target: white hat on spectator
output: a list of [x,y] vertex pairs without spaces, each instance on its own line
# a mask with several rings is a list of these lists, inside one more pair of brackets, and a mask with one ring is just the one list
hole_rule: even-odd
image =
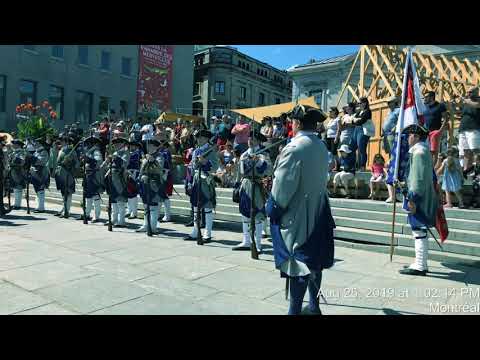
[[338,151],[347,153],[347,154],[352,152],[352,150],[350,150],[349,146],[345,144],[341,145],[341,146]]

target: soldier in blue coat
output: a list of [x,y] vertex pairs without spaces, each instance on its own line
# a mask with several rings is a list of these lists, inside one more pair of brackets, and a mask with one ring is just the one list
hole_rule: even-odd
[[[90,216],[93,206],[95,216],[92,222],[95,223],[100,221],[101,207],[101,199],[100,194],[105,191],[104,175],[104,171],[101,167],[103,160],[101,149],[101,139],[93,136],[88,138],[84,142],[85,146],[84,147],[85,152],[83,156],[83,161],[85,161],[86,183],[84,184],[86,195],[85,194],[86,202],[86,213],[88,220],[91,220]],[[83,213],[79,219],[83,220]]]
[[23,195],[23,191],[26,187],[28,172],[26,167],[29,155],[25,148],[25,144],[19,139],[15,139],[11,141],[12,149],[9,153],[8,159],[9,167],[9,185],[12,190],[13,188],[14,196],[14,204],[12,208],[14,210],[18,210],[21,208],[21,204]]
[[[248,150],[243,153],[240,158],[240,171],[242,178],[240,189],[240,195],[239,210],[242,216],[243,242],[231,249],[233,250],[250,250],[251,244],[251,232],[250,228],[251,224],[251,205],[252,193],[255,192],[254,200],[255,202],[255,244],[259,253],[261,253],[262,248],[261,244],[263,227],[263,223],[265,219],[265,209],[266,195],[262,180],[271,174],[271,161],[267,152],[256,155],[254,154],[264,148],[260,145],[267,140],[261,133],[252,130],[248,140]],[[253,166],[256,166],[254,171],[255,177],[252,183]]]
[[318,110],[308,106],[297,105],[289,115],[293,120],[293,128],[294,136],[291,142],[284,147],[276,164],[271,194],[266,206],[267,213],[270,218],[275,262],[276,267],[289,283],[290,297],[289,315],[301,314],[303,299],[308,286],[310,296],[309,305],[305,311],[312,314],[321,314],[318,298],[322,276],[322,270],[330,268],[334,261],[334,249],[333,232],[335,225],[331,212],[327,190],[328,174],[328,152],[325,144],[315,133],[317,123],[325,120],[326,116]]
[[130,144],[130,156],[129,163],[127,168],[128,172],[128,183],[127,187],[128,195],[128,209],[129,219],[133,219],[137,218],[138,212],[138,184],[141,162],[143,152],[141,143],[131,138]]
[[[206,231],[203,237],[204,242],[211,242],[213,223],[213,210],[216,205],[216,201],[215,182],[211,173],[215,167],[217,160],[216,145],[208,143],[212,136],[210,131],[202,129],[196,133],[198,146],[194,151],[192,155],[192,160],[190,164],[192,177],[192,183],[187,184],[190,194],[190,201],[194,211],[194,227],[192,233],[183,239],[188,240],[196,240],[199,230],[197,227],[197,204],[199,203],[201,209],[205,209],[205,219]],[[200,199],[198,199],[198,188],[200,182]]]
[[166,182],[165,191],[162,195],[161,193],[161,197],[158,208],[159,213],[163,203],[165,210],[164,217],[160,220],[163,222],[171,222],[171,203],[169,198],[172,194],[173,188],[173,178],[172,174],[173,166],[172,157],[171,153],[169,149],[169,144],[168,140],[164,140],[160,142],[160,152],[164,158],[164,169],[167,173],[167,177]]
[[34,153],[30,157],[30,180],[37,195],[37,207],[34,211],[34,213],[41,213],[45,211],[45,190],[50,186],[50,175],[48,166],[49,158],[49,153],[47,145],[44,138],[37,138],[34,143]]

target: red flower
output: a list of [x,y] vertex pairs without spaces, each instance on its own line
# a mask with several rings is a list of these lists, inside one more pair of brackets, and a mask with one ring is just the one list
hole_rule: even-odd
[[19,113],[21,111],[21,107],[19,106],[17,106],[16,109],[16,113]]
[[57,113],[56,112],[52,112],[51,115],[51,117],[54,121],[57,117]]

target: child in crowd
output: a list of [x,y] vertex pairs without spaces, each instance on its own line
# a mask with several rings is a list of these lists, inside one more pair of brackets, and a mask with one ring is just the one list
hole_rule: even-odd
[[385,160],[381,154],[376,154],[372,165],[371,170],[372,175],[369,182],[370,192],[369,199],[373,199],[378,198],[378,192],[380,185],[384,183],[385,179]]
[[452,201],[452,193],[456,195],[459,203],[459,208],[465,208],[464,206],[463,199],[461,194],[461,190],[463,183],[463,175],[461,166],[458,157],[458,150],[455,148],[450,148],[447,152],[447,157],[442,163],[442,164],[438,170],[438,172],[441,176],[443,173],[443,181],[442,188],[445,192],[446,198],[446,203],[444,207],[449,208],[453,208]]
[[341,169],[342,171],[338,172],[334,177],[333,184],[333,193],[330,195],[333,197],[337,197],[337,185],[343,185],[346,193],[346,198],[351,200],[352,196],[350,193],[348,185],[350,181],[355,178],[356,160],[355,153],[350,149],[348,145],[343,144],[339,150]]
[[473,208],[477,208],[479,204],[478,203],[478,198],[480,195],[480,154],[476,154],[475,157],[475,162],[473,166],[473,170],[472,189],[473,192],[472,197],[472,206]]

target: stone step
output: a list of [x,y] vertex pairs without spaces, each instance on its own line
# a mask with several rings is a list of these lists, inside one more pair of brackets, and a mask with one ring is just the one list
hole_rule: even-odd
[[[335,233],[335,237],[342,240],[359,241],[369,243],[389,245],[391,240],[391,234],[387,232],[371,230],[359,229],[337,226]],[[476,243],[470,243],[453,240],[447,240],[442,246],[445,252],[452,253],[475,256],[479,256],[480,261],[480,244]],[[394,245],[397,245],[409,247],[414,247],[414,243],[411,235],[399,234],[394,234]],[[429,236],[429,249],[436,250],[440,250],[434,239]]]
[[[460,265],[471,266],[479,268],[480,266],[480,257],[467,255],[449,253],[436,250],[429,250],[428,257],[429,261],[435,261]],[[369,251],[387,254],[390,254],[390,247],[385,245],[377,245],[353,242],[336,239],[335,242],[335,246]],[[395,246],[393,260],[395,260],[395,256],[404,256],[414,258],[415,256],[415,251],[413,247]]]
[[[335,231],[336,244],[340,246],[345,246],[365,249],[369,249],[373,251],[389,252],[390,236],[389,232],[361,229],[356,229],[352,227],[346,227],[338,225]],[[480,263],[480,245],[475,243],[469,243],[452,240],[447,240],[443,245],[444,251],[439,251],[438,246],[434,240],[429,238],[429,246],[432,260],[445,261],[464,261],[472,263]],[[239,213],[234,214],[222,211],[218,211],[215,215],[215,227],[221,229],[241,231],[241,217]],[[414,256],[414,244],[410,235],[399,233],[394,235],[395,253],[399,255]],[[172,206],[172,211],[174,218],[182,221],[186,221],[190,214],[189,202],[184,201],[185,206]],[[63,205],[63,200],[57,191],[47,192],[47,202]],[[82,196],[78,194],[74,194],[72,205],[79,207]],[[103,210],[106,211],[107,203],[105,198],[102,205]],[[142,217],[142,207],[139,203],[139,216]]]

